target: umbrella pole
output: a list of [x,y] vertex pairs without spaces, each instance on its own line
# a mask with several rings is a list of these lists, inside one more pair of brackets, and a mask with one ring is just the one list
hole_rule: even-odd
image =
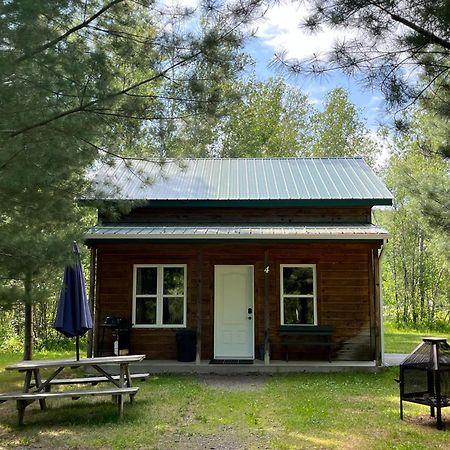
[[76,360],[78,361],[80,360],[79,349],[79,336],[76,336]]

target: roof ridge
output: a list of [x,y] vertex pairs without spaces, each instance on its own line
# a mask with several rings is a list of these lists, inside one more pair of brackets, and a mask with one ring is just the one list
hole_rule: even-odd
[[[160,164],[164,164],[166,162],[200,161],[219,161],[242,160],[262,160],[272,160],[270,161],[279,160],[336,160],[340,159],[347,160],[364,160],[363,156],[331,156],[327,157],[323,156],[315,156],[309,157],[303,156],[305,157],[208,157],[194,158],[190,157],[182,158],[165,158],[163,159],[155,157],[136,159],[136,162],[155,162]],[[119,157],[117,157],[118,160],[123,160]]]

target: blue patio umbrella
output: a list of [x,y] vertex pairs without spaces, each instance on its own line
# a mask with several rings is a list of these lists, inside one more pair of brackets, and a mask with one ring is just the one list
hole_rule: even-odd
[[71,338],[76,337],[76,352],[77,360],[79,360],[79,337],[85,334],[93,326],[91,313],[87,296],[84,275],[80,260],[80,254],[77,242],[73,242],[73,249],[76,260],[74,264],[65,267],[64,276],[60,297],[57,307],[56,318],[53,327],[67,337]]

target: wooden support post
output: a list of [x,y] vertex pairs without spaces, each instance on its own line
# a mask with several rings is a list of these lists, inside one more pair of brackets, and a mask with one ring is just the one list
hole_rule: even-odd
[[94,343],[95,314],[95,300],[96,278],[96,249],[92,248],[90,250],[90,268],[89,301],[91,312],[92,320],[93,318],[94,328],[88,331],[87,350],[87,357],[90,358],[93,356],[95,346]]
[[375,302],[376,304],[375,291],[374,263],[374,255],[377,250],[371,250],[369,256],[368,272],[369,286],[369,309],[370,317],[369,315],[370,331],[370,345],[371,357],[376,361],[376,309]]
[[201,362],[202,333],[202,307],[203,275],[203,253],[201,249],[197,256],[197,320],[196,353],[196,363],[198,366]]
[[374,288],[374,302],[375,324],[375,355],[376,365],[381,367],[382,361],[382,351],[381,322],[382,318],[381,317],[382,312],[381,309],[381,290],[380,267],[380,262],[379,255],[377,249],[373,253]]
[[23,392],[25,393],[29,392],[31,386],[31,382],[33,373],[33,371],[27,368],[24,381]]
[[269,295],[270,268],[269,263],[269,251],[265,249],[264,254],[264,361],[265,365],[270,365],[270,342],[269,338],[270,326]]
[[124,396],[122,393],[118,395],[118,410],[119,418],[121,419],[123,418],[124,402]]
[[24,417],[25,409],[27,405],[27,402],[23,400],[17,400],[18,419],[19,426],[22,426],[24,422]]
[[[39,369],[33,369],[33,373],[36,387],[39,391],[41,388],[42,382]],[[39,401],[41,410],[45,410],[46,408],[46,403],[45,399],[40,399]],[[50,391],[50,386],[49,384],[45,390],[46,391]]]

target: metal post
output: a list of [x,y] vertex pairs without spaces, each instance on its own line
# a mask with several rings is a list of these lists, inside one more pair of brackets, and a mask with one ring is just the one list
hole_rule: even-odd
[[440,373],[438,369],[434,375],[436,396],[436,400],[437,420],[437,427],[440,431],[441,430],[443,429],[443,425],[441,411],[442,406],[441,391]]
[[400,390],[400,419],[403,420],[403,406],[404,386],[404,371],[402,366],[400,366],[400,382],[399,386]]

